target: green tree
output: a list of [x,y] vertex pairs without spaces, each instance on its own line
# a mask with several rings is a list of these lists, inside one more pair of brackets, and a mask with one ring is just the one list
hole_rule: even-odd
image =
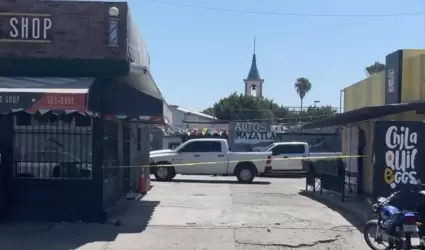
[[337,108],[327,105],[325,106],[310,106],[305,109],[300,111],[294,110],[290,111],[288,116],[283,120],[285,120],[289,123],[297,123],[301,122],[303,123],[307,122],[311,122],[315,120],[319,120],[329,116],[331,116],[337,113]]
[[221,99],[212,106],[202,112],[214,116],[221,120],[238,120],[261,119],[269,119],[274,118],[278,116],[285,116],[288,111],[288,109],[275,103],[271,100],[266,98],[258,98],[235,93]]
[[371,76],[379,73],[385,70],[386,67],[385,64],[381,63],[378,61],[375,62],[375,63],[365,68],[365,73],[366,71],[367,76]]
[[307,78],[303,77],[299,77],[294,84],[295,89],[300,98],[301,102],[301,109],[302,111],[303,104],[303,100],[306,95],[311,89],[312,85],[310,81]]
[[226,97],[221,99],[212,106],[204,110],[203,113],[211,115],[216,117],[220,120],[228,121],[231,120],[253,120],[270,119],[275,123],[288,123],[297,124],[300,122],[309,122],[315,119],[320,119],[336,113],[338,110],[330,106],[311,106],[306,109],[301,111],[297,110],[292,110],[287,107],[280,105],[269,99],[265,98],[257,98],[234,93]]

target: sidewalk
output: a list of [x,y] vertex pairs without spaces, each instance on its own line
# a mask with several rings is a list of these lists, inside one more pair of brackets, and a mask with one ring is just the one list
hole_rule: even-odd
[[349,216],[348,220],[353,220],[353,216],[357,221],[353,223],[359,224],[363,224],[374,217],[374,213],[370,204],[367,197],[363,196],[351,197],[346,198],[344,202],[342,202],[341,195],[327,191],[323,190],[322,194],[318,191],[315,192],[302,190],[301,189],[300,194],[313,199],[325,205],[338,212],[345,217]]
[[140,197],[136,197],[121,200],[115,209],[110,213],[113,217],[108,223],[104,224],[95,223],[91,224],[81,223],[19,223],[19,222],[4,224],[0,224],[0,249],[15,250],[25,249],[26,250],[68,250],[72,249],[85,250],[96,250],[107,249],[107,246],[116,240],[119,236],[131,234],[141,234],[146,228],[155,208],[160,203],[156,201],[140,200]]

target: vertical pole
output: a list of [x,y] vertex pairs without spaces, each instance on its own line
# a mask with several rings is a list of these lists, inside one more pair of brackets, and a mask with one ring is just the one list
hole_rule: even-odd
[[[345,179],[346,175],[345,166],[343,169],[342,167],[344,166],[338,166],[342,168],[341,169],[339,169],[339,175],[342,176],[342,188],[341,197],[343,204],[345,200]],[[351,177],[352,176],[348,177],[351,178]],[[350,180],[351,182],[351,179]]]
[[118,41],[118,26],[119,20],[118,18],[110,17],[109,20],[109,41],[108,45],[111,47],[117,47],[119,46]]
[[322,181],[323,171],[320,177],[320,195],[324,194],[323,193],[323,190],[322,185],[323,187],[322,183],[323,179]]

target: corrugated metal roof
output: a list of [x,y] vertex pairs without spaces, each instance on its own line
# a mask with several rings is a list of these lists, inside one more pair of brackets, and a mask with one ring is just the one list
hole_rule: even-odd
[[201,117],[208,118],[214,120],[218,119],[217,118],[213,116],[209,115],[199,112],[190,111],[179,107],[177,107],[177,111],[178,110],[185,113],[190,113]]

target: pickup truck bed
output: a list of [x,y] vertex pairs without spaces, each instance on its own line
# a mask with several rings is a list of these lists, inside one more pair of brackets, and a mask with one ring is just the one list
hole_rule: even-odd
[[302,161],[304,159],[312,158],[313,161],[317,157],[336,157],[340,155],[340,152],[310,152],[309,144],[305,142],[277,142],[270,145],[263,150],[272,153],[272,174],[289,174],[287,173],[295,174],[304,174],[305,172],[303,168]]

